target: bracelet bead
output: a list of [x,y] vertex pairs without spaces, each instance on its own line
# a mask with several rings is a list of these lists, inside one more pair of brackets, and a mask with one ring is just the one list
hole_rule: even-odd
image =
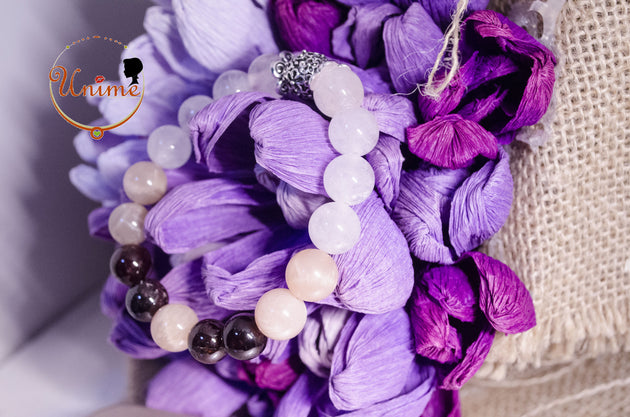
[[375,174],[370,164],[362,157],[355,155],[341,155],[332,160],[328,165],[325,170],[323,178],[324,187],[327,193],[332,200],[350,205],[359,204],[368,198],[374,188],[375,182]]
[[248,74],[239,70],[229,70],[222,73],[215,81],[213,87],[213,97],[216,101],[222,97],[241,92],[251,91]]
[[269,338],[276,340],[288,340],[298,335],[306,324],[307,310],[304,302],[291,293],[288,289],[282,288],[276,288],[265,293],[258,301],[255,310],[255,316],[256,324],[262,333]]
[[348,251],[358,242],[361,230],[360,220],[354,210],[346,204],[335,202],[330,202],[321,206],[314,211],[309,220],[308,230],[311,240],[316,247],[330,254],[340,254]]
[[188,337],[192,329],[198,321],[196,313],[188,306],[181,304],[167,304],[158,310],[152,318],[150,327],[152,338],[159,347],[170,352],[180,352],[188,349]]
[[213,100],[211,97],[204,95],[195,95],[188,98],[180,105],[177,118],[179,126],[186,132],[190,131],[188,125],[190,121],[195,115],[199,111],[205,107],[209,104],[213,102]]
[[127,312],[136,320],[143,322],[150,322],[155,313],[162,307],[168,304],[169,299],[167,291],[159,281],[151,279],[145,279],[135,286],[129,289],[126,294],[125,301]]
[[223,342],[223,323],[217,320],[211,319],[206,319],[198,322],[191,330],[188,337],[188,349],[192,357],[199,362],[206,364],[215,364],[227,355]]
[[147,276],[152,264],[151,256],[148,250],[142,246],[138,245],[123,245],[115,250],[110,259],[110,272],[124,284],[128,286],[135,286]]
[[133,201],[142,205],[150,205],[155,203],[161,199],[166,192],[167,186],[167,178],[165,173],[161,167],[152,162],[146,161],[142,161],[136,163],[129,167],[125,173],[123,180],[123,188],[127,196]]
[[254,317],[251,313],[237,313],[229,318],[225,323],[223,333],[223,340],[226,352],[230,356],[238,360],[249,360],[255,358],[266,348],[267,338],[257,327]]
[[288,263],[285,274],[287,285],[292,294],[299,299],[311,302],[319,301],[330,295],[335,289],[338,283],[339,273],[337,266],[335,262],[330,255],[318,249],[305,249],[295,254]]
[[356,74],[348,67],[344,65],[326,64],[322,67],[321,71],[314,75],[311,84],[311,88],[313,92],[313,98],[316,105],[321,112],[330,117],[334,117],[341,110],[358,107],[362,104],[364,97],[364,90],[362,82]]
[[115,208],[110,215],[108,221],[108,227],[110,234],[114,240],[123,245],[130,244],[141,244],[145,239],[144,221],[147,211],[145,207],[136,203],[123,203]]
[[341,110],[331,119],[328,131],[329,139],[333,147],[341,154],[353,154],[362,156],[370,152],[377,144],[379,137],[379,128],[375,117],[370,111],[360,107],[357,107],[349,109]]
[[189,138],[188,131],[173,125],[165,125],[157,128],[150,134],[147,143],[147,152],[151,160],[163,168],[168,169],[175,169],[184,165],[190,158],[192,151],[192,144]]

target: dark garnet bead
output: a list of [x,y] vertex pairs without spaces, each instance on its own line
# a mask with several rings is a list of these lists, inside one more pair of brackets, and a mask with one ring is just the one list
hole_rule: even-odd
[[115,250],[110,260],[110,271],[115,276],[123,283],[128,286],[132,286],[136,285],[147,276],[152,264],[151,255],[147,249],[139,245],[132,244],[121,246]]
[[255,322],[254,315],[250,313],[237,313],[229,318],[225,324],[223,332],[223,339],[226,352],[232,357],[239,360],[248,360],[256,357],[265,349],[267,338],[258,328]]
[[168,304],[169,298],[166,290],[158,280],[147,279],[142,281],[137,285],[131,288],[127,292],[125,302],[128,313],[135,319],[142,322],[150,322],[154,314],[163,306]]
[[227,355],[223,343],[223,323],[217,320],[210,319],[206,319],[199,322],[194,326],[189,334],[188,341],[188,348],[191,355],[195,360],[205,364],[214,364]]

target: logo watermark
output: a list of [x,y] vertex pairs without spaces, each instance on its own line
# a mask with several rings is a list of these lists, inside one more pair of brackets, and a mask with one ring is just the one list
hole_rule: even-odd
[[[95,42],[108,42],[113,46],[127,49],[127,45],[110,37],[98,35],[93,35],[80,39],[66,46],[57,57],[49,72],[49,82],[50,96],[54,107],[63,119],[75,127],[88,131],[93,139],[98,140],[102,138],[105,131],[113,129],[122,125],[130,119],[138,110],[144,95],[144,77],[142,77],[143,63],[138,57],[132,57],[123,59],[122,63],[124,67],[124,76],[131,79],[128,86],[106,82],[105,76],[98,74],[90,76],[93,83],[80,85],[78,78],[82,76],[82,68],[76,66],[71,72],[61,62],[67,53],[71,51],[79,45],[84,45],[89,41],[93,46]],[[120,98],[133,99],[137,97],[137,101],[129,113],[120,120],[100,126],[94,126],[76,121],[63,110],[60,98],[79,97],[86,99],[93,98]],[[90,62],[90,66],[94,66],[94,62]]]

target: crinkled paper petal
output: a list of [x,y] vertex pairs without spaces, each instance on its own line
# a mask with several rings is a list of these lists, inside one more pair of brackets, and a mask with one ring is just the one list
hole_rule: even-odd
[[108,224],[108,220],[110,215],[114,208],[115,207],[109,206],[111,207],[100,207],[93,210],[89,213],[88,218],[88,228],[90,236],[99,238],[107,240],[113,240],[109,232]]
[[351,325],[343,329],[334,352],[329,383],[329,393],[331,401],[338,410],[357,410],[393,398],[403,391],[408,375],[414,364],[415,353],[413,349],[413,341],[408,314],[402,309],[397,309],[385,314],[363,316],[355,326]]
[[483,363],[489,352],[494,338],[495,331],[484,319],[475,324],[471,332],[475,334],[476,338],[467,348],[462,360],[444,376],[439,388],[447,390],[459,390],[479,369]]
[[476,122],[463,119],[460,115],[452,114],[444,116],[439,116],[429,122],[407,129],[407,136],[410,152],[434,165],[452,169],[463,168],[471,165],[475,158],[480,155],[493,160],[497,154],[497,141],[494,135],[487,131]]
[[255,153],[258,164],[285,182],[302,191],[313,194],[326,195],[323,184],[323,174],[328,163],[338,155],[328,140],[328,122],[319,114],[305,104],[286,100],[276,100],[256,106],[250,113],[250,133],[256,144]]
[[[414,279],[413,267],[406,240],[384,208],[381,200],[373,193],[366,201],[354,207],[362,225],[361,235],[357,244],[348,252],[333,256],[339,269],[340,277],[337,288],[333,294],[336,306],[341,306],[350,310],[372,314],[384,313],[404,306],[412,291]],[[330,297],[321,302],[326,303],[330,302]]]
[[398,197],[400,189],[400,181],[402,170],[402,164],[404,159],[400,147],[400,142],[393,137],[385,134],[381,134],[378,142],[374,149],[365,156],[367,160],[373,168],[375,175],[375,187],[380,197],[384,203],[387,211],[390,212],[393,204]]
[[191,56],[212,72],[219,74],[230,69],[236,69],[247,70],[248,66],[253,59],[262,54],[277,52],[269,21],[265,10],[250,0],[214,0],[210,2],[199,0],[173,0],[172,6],[176,17],[177,26],[184,45]]
[[103,288],[100,295],[100,304],[102,313],[111,319],[116,319],[120,311],[125,308],[125,298],[128,288],[112,275],[109,275]]
[[307,371],[302,373],[290,389],[282,398],[274,414],[274,417],[309,417],[315,400],[325,394],[327,387],[327,380],[316,376]]
[[306,193],[280,180],[276,193],[276,198],[279,205],[288,224],[295,229],[306,229],[312,213],[321,205],[329,201],[327,197],[321,195]]
[[478,311],[478,298],[473,289],[467,275],[458,266],[450,265],[445,266],[439,266],[432,268],[425,273],[422,278],[422,282],[427,288],[428,295],[449,315],[463,322],[472,322],[476,319]]
[[455,328],[450,325],[448,314],[436,301],[426,294],[426,290],[420,287],[415,287],[411,300],[410,307],[410,315],[415,341],[415,349],[417,353],[424,357],[443,363],[452,363],[462,359],[462,349],[461,342]]
[[109,341],[119,350],[133,358],[138,359],[155,359],[163,356],[169,353],[159,347],[153,340],[150,333],[150,324],[137,321],[130,316],[124,308],[119,312],[109,336]]
[[402,174],[399,197],[396,202],[392,216],[407,239],[412,253],[421,260],[445,264],[453,263],[455,259],[448,245],[448,238],[444,236],[444,224],[448,222],[450,200],[455,190],[469,174],[465,169],[454,170],[430,168],[406,172]]
[[413,103],[405,97],[388,94],[371,94],[366,96],[363,103],[363,107],[373,112],[378,124],[380,131],[395,138],[401,142],[405,142],[406,132],[407,128],[417,123],[413,107]]
[[204,163],[213,172],[223,172],[218,168],[224,162],[218,159],[213,151],[219,140],[223,142],[221,150],[232,150],[232,155],[227,152],[221,152],[223,156],[236,159],[247,153],[247,145],[241,128],[237,127],[238,136],[225,135],[231,125],[237,120],[247,128],[247,120],[239,120],[239,116],[242,116],[247,109],[257,103],[262,102],[269,98],[264,94],[256,92],[239,93],[223,97],[207,106],[196,114],[190,122],[193,146],[197,163]]
[[506,221],[511,208],[513,183],[509,165],[508,155],[503,149],[499,149],[498,159],[486,162],[484,166],[469,176],[455,192],[452,200],[450,216],[449,233],[451,244],[458,255],[476,248],[496,233]]
[[278,217],[274,196],[258,184],[250,184],[228,179],[215,178],[182,185],[169,193],[150,210],[145,220],[145,227],[148,235],[167,253],[178,253],[185,252],[211,242],[217,242],[240,234],[257,230],[265,227],[267,221]]
[[190,56],[183,43],[177,28],[175,16],[173,10],[157,6],[147,8],[144,21],[144,27],[162,57],[173,71],[182,77],[191,81],[208,82],[212,81],[219,75],[204,67],[198,62]]
[[[429,14],[437,25],[444,31],[449,26],[453,19],[453,16],[457,8],[458,0],[420,0],[419,2]],[[486,9],[489,1],[487,0],[470,0],[467,7],[467,13],[477,10],[481,10]]]
[[304,50],[316,52],[331,56],[331,33],[333,29],[341,24],[344,18],[345,12],[344,8],[329,0],[311,1],[281,0],[273,0],[273,15],[280,35],[291,51]]
[[425,82],[441,48],[443,33],[420,4],[414,3],[407,10],[404,15],[392,17],[384,23],[383,35],[386,58],[393,84],[397,92],[404,93],[409,93],[416,89],[418,84]]
[[[88,131],[82,129],[75,137],[73,141],[74,146],[77,153],[82,160],[88,163],[94,164],[100,154],[110,148],[119,144],[129,138],[116,135],[110,131],[105,131],[101,140],[96,140],[92,139]],[[94,126],[98,126],[107,124],[107,121],[103,118],[99,118],[90,124]]]
[[461,408],[459,398],[459,391],[455,390],[448,390],[436,389],[434,392],[421,417],[461,417]]
[[103,178],[112,189],[117,190],[122,190],[123,178],[126,171],[129,167],[137,162],[150,160],[149,159],[146,147],[147,142],[143,139],[138,139],[134,140],[128,140],[100,154],[97,160],[97,167]]
[[118,200],[119,196],[119,192],[111,187],[96,168],[83,164],[81,164],[71,169],[69,173],[70,182],[83,194],[87,197],[95,201],[109,201],[114,202]]
[[532,298],[528,290],[512,270],[506,265],[480,252],[470,252],[465,255],[472,259],[477,267],[479,275],[479,306],[494,329],[507,334],[513,334],[523,332],[535,326],[536,322],[535,312]]
[[251,394],[225,381],[214,373],[207,367],[189,358],[175,360],[163,368],[152,380],[148,386],[146,402],[147,407],[178,413],[203,417],[229,417],[245,403]]
[[350,61],[355,61],[358,66],[365,68],[370,64],[377,64],[382,58],[383,44],[382,40],[383,22],[390,16],[401,13],[401,9],[390,3],[377,4],[373,3],[354,7],[348,12],[348,16],[345,22],[334,30],[332,36],[332,46],[334,54]]

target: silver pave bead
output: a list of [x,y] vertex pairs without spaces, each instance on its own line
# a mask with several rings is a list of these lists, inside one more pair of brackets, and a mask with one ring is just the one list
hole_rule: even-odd
[[325,55],[304,50],[299,53],[293,53],[284,51],[279,54],[279,61],[273,64],[272,71],[273,75],[278,79],[278,85],[277,90],[280,95],[287,97],[306,99],[312,98],[312,91],[310,88],[310,82],[312,78],[321,68],[327,60]]

